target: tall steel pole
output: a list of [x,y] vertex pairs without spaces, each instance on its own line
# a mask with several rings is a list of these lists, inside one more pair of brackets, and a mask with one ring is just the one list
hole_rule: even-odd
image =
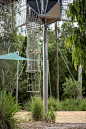
[[81,86],[79,87],[80,95],[78,95],[78,98],[82,98],[82,77],[81,72],[82,74],[82,68],[81,63],[78,67],[78,81],[80,82]]
[[47,55],[47,25],[44,24],[43,27],[43,38],[44,36],[43,45],[43,106],[45,114],[47,113],[48,105],[48,68]]
[[58,29],[57,26],[57,22],[55,23],[55,27],[56,39],[56,52],[57,64],[57,83],[56,87],[57,99],[59,102],[59,64],[58,51],[58,42],[57,29]]
[[[19,60],[17,60],[17,79],[16,92],[16,111],[17,109],[18,97],[18,77],[19,65]],[[17,55],[19,55],[19,51],[17,51]]]

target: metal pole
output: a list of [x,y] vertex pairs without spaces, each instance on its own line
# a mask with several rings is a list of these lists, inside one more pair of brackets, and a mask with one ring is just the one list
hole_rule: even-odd
[[[19,60],[17,60],[17,79],[16,92],[16,111],[17,109],[18,97],[18,77],[19,65]],[[17,51],[18,56],[19,55],[19,51]]]
[[43,106],[45,114],[47,113],[48,105],[48,69],[47,56],[47,25],[44,24],[43,27],[43,34],[44,38],[43,45]]
[[82,98],[82,77],[81,72],[82,74],[82,68],[81,63],[78,67],[78,81],[80,82],[81,86],[80,88],[79,86],[80,96],[79,94],[78,98]]
[[41,3],[41,14],[45,13],[44,12],[44,0],[42,0]]

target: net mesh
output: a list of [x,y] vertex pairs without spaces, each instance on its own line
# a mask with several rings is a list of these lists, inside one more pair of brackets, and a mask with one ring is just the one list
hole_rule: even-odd
[[41,75],[40,64],[40,52],[41,54],[40,47],[40,42],[39,40],[41,28],[40,20],[39,20],[37,15],[29,8],[27,10],[27,19],[26,23],[27,33],[27,47],[26,54],[28,59],[32,59],[32,61],[28,60],[27,63],[27,67],[26,72],[28,73],[28,77],[27,82],[28,80],[27,88],[27,92],[33,93],[37,95],[40,95],[40,79]]

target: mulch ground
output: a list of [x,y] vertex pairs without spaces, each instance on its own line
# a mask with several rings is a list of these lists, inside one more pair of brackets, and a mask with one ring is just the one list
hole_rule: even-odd
[[33,121],[29,122],[31,121],[27,122],[21,123],[20,124],[19,126],[23,129],[86,129],[86,124],[85,124],[80,123],[82,124],[77,123],[79,124],[75,123],[57,123],[51,124],[53,123],[48,123],[41,121],[31,122]]

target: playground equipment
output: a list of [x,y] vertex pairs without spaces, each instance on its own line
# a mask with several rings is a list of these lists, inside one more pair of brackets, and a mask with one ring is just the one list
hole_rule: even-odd
[[39,96],[41,95],[40,82],[41,77],[40,62],[40,55],[41,51],[40,49],[40,45],[39,36],[40,38],[41,25],[39,19],[38,19],[36,14],[28,7],[27,8],[26,21],[27,37],[27,45],[26,54],[28,59],[32,59],[32,61],[27,60],[29,61],[27,61],[27,66],[26,70],[27,74],[27,92],[31,94],[29,95],[35,95]]
[[[36,14],[27,6],[26,1],[22,0],[3,0],[4,1],[0,1],[0,37],[1,45],[3,49],[9,52],[10,46],[13,40],[11,36],[11,32],[12,34],[14,29],[15,30],[21,27],[26,26],[27,36],[27,47],[26,51],[27,59],[33,59],[33,61],[27,60],[27,66],[26,70],[27,76],[27,92],[30,92],[30,94],[36,94],[40,95],[40,78],[41,74],[40,65],[40,44],[39,39],[40,29],[41,25],[39,19],[38,19]],[[3,54],[5,53],[0,53]]]
[[48,104],[48,66],[47,51],[47,25],[48,25],[57,21],[61,21],[61,18],[64,18],[64,12],[69,8],[65,8],[65,5],[66,7],[69,1],[63,0],[64,1],[60,0],[37,0],[31,1],[33,0],[27,0],[27,5],[33,10],[36,15],[37,13],[38,18],[39,18],[43,25],[43,105],[45,113],[47,112]]
[[[27,51],[26,49],[27,58],[31,58],[35,60],[30,63],[28,60],[27,64],[27,68],[26,72],[28,73],[28,81],[27,92],[31,92],[30,93],[35,90],[35,91],[40,92],[40,83],[35,84],[34,80],[38,81],[37,76],[41,77],[40,76],[40,64],[39,66],[40,54],[39,39],[38,39],[40,32],[40,25],[43,24],[43,33],[44,37],[43,44],[43,101],[44,99],[43,103],[45,112],[47,111],[48,101],[48,74],[47,47],[47,25],[48,25],[55,22],[56,21],[69,21],[71,20],[67,18],[65,14],[68,9],[68,3],[70,3],[74,1],[72,0],[33,0],[35,1],[29,0],[0,0],[0,39],[2,43],[2,46],[6,48],[6,44],[7,45],[9,49],[10,43],[10,41],[8,42],[5,40],[10,37],[8,37],[8,33],[12,32],[11,31],[16,29],[22,26],[26,25],[27,35]],[[39,74],[37,75],[34,77],[37,72]],[[9,39],[12,40],[12,37]],[[31,84],[32,82],[33,84],[33,85]],[[31,87],[33,88],[30,88]],[[38,91],[37,90],[38,88]]]

